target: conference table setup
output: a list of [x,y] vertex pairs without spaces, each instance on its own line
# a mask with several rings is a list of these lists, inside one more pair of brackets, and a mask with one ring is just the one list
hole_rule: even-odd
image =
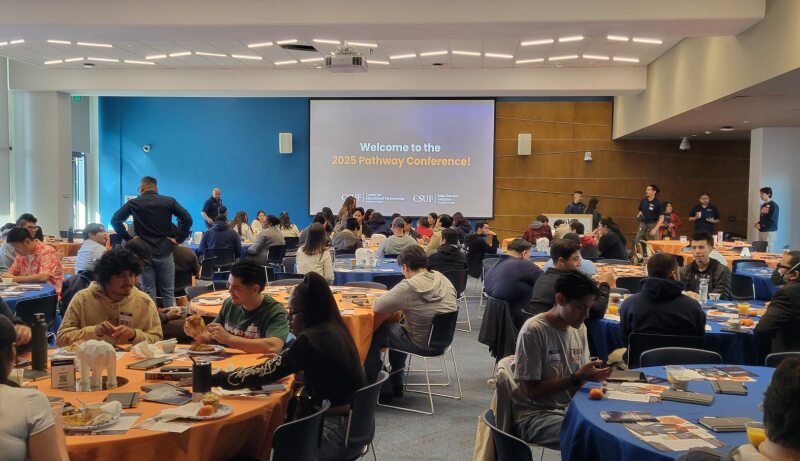
[[334,262],[334,280],[333,285],[344,285],[351,282],[373,281],[375,276],[388,275],[402,276],[402,271],[395,258],[377,259],[372,267],[366,267],[357,263],[355,258],[337,258]]
[[4,283],[0,285],[0,298],[2,298],[13,312],[16,310],[16,305],[19,301],[54,295],[56,294],[55,289],[50,283],[42,283],[6,284]]
[[[716,247],[717,251],[727,260],[729,269],[733,267],[733,261],[744,259],[752,259],[764,261],[770,269],[774,269],[782,258],[782,254],[776,253],[765,253],[750,251],[750,256],[744,258],[741,254],[742,248],[750,248],[750,243],[746,242],[717,242]],[[656,252],[662,252],[682,256],[685,264],[690,264],[693,260],[692,253],[688,242],[682,242],[679,240],[648,240],[647,243],[652,250]]]
[[[566,461],[591,460],[671,460],[677,458],[693,447],[715,449],[722,455],[737,446],[749,443],[756,445],[765,439],[764,429],[739,427],[734,432],[714,432],[699,422],[715,426],[714,418],[736,417],[762,421],[763,413],[759,406],[775,369],[765,367],[733,365],[687,365],[675,371],[683,374],[682,385],[688,384],[688,391],[714,398],[710,405],[701,405],[669,400],[670,386],[664,366],[639,368],[646,378],[646,383],[608,383],[598,400],[590,398],[590,393],[597,394],[601,384],[589,383],[576,392],[568,408],[561,430],[561,459]],[[747,395],[715,394],[712,385],[715,381],[745,384]]]

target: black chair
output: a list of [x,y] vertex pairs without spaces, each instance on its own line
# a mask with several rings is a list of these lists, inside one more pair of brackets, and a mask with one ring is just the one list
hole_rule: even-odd
[[215,249],[207,248],[203,254],[203,260],[210,258],[214,258],[214,265],[216,270],[226,270],[237,260],[237,256],[234,249]]
[[399,255],[400,254],[384,254],[383,259],[397,259]]
[[385,371],[381,371],[375,383],[364,387],[355,392],[350,408],[345,437],[345,447],[353,449],[362,449],[361,457],[365,455],[370,447],[375,457],[375,452],[372,443],[375,432],[375,420],[374,416],[381,388],[390,375]]
[[273,433],[271,461],[317,460],[319,455],[324,414],[330,407],[330,401],[324,400],[319,411],[303,418],[280,425]]
[[[492,440],[494,444],[497,457],[497,461],[533,461],[533,458],[530,447],[526,442],[518,438],[499,429],[496,424],[494,412],[489,408],[481,417],[482,421],[489,427],[492,435]],[[544,449],[542,449],[542,458],[544,453]]]
[[119,246],[123,244],[123,239],[121,235],[119,234],[113,233],[115,234],[109,234],[109,241],[112,248],[115,247]]
[[69,238],[68,237],[68,231],[64,230],[60,230],[59,233],[60,238],[65,239]]
[[735,273],[731,275],[731,299],[736,301],[743,300],[750,300],[755,299],[755,292],[754,283],[752,277],[746,275],[736,274]]
[[275,266],[281,268],[283,267],[283,260],[285,256],[286,249],[286,245],[271,245],[268,250],[267,260],[267,264],[271,266]]
[[193,278],[193,274],[191,272],[181,271],[175,271],[174,282],[174,292],[175,296],[181,296],[185,295],[185,288],[186,288],[192,285]]
[[300,280],[304,279],[305,275],[303,274],[279,272],[278,272],[274,274],[274,281],[289,280]]
[[[286,286],[295,286],[302,282],[302,278],[288,278],[286,279],[280,279],[270,282],[269,286],[275,287]],[[298,274],[292,274],[295,275],[300,275]]]
[[456,291],[457,299],[457,306],[460,301],[463,305],[466,316],[466,320],[457,322],[458,323],[467,323],[467,329],[457,328],[457,330],[462,331],[471,332],[472,330],[468,305],[465,294],[468,277],[466,269],[459,271],[446,271],[442,273],[453,285]]
[[389,290],[402,281],[405,277],[401,274],[389,274],[385,275],[377,275],[373,276],[373,282],[380,283],[386,286]]
[[659,335],[656,334],[631,333],[628,339],[627,356],[628,368],[640,368],[640,357],[643,352],[653,349],[668,347],[682,347],[694,349],[702,349],[704,346],[704,338],[700,336]]
[[284,272],[287,273],[294,273],[295,271],[296,257],[294,256],[287,256],[283,258],[283,262]]
[[347,282],[344,286],[351,287],[359,287],[363,288],[376,289],[387,290],[386,285],[380,283],[367,281],[356,281],[354,282]]
[[288,252],[292,251],[296,251],[299,245],[299,237],[286,237],[284,238],[285,244],[285,251]]
[[551,260],[553,258],[549,257],[535,257],[531,258],[531,261],[536,262],[541,262],[546,263],[546,262]]
[[44,296],[27,299],[23,299],[17,302],[15,308],[15,315],[31,326],[34,320],[34,314],[44,314],[48,327],[52,325],[54,321],[58,304],[58,295],[54,295]]
[[[759,252],[763,253],[767,252],[768,248],[768,242],[766,241],[753,241],[751,244],[752,251],[755,252]],[[772,250],[775,251],[775,249]]]
[[715,352],[699,349],[679,347],[664,347],[644,351],[640,356],[640,367],[646,367],[672,365],[714,364],[723,364],[721,355]]
[[773,353],[766,356],[765,362],[765,366],[768,367],[777,368],[781,361],[787,358],[796,358],[800,359],[800,352],[784,352],[780,353]]
[[[482,272],[480,280],[480,293],[479,308],[485,306],[484,302],[485,298],[485,294],[483,291],[483,280],[485,280],[486,274],[497,264],[502,260],[496,254],[492,254],[491,257],[487,257],[491,255],[485,255],[485,256],[482,262]],[[481,317],[479,313],[479,318]]]
[[201,270],[200,279],[205,280],[211,280],[213,276],[215,269],[215,258],[204,258],[201,264]]
[[[430,354],[421,354],[407,351],[397,348],[386,348],[387,352],[393,350],[406,354],[408,360],[406,366],[397,370],[392,370],[392,374],[406,372],[405,389],[409,392],[428,394],[430,406],[430,412],[403,407],[378,403],[380,406],[429,415],[434,415],[433,395],[459,400],[463,397],[456,361],[451,345],[453,340],[458,317],[458,311],[434,315],[432,322],[432,326],[427,345],[431,352]],[[430,371],[426,361],[430,359],[438,359],[445,356],[450,351],[458,389],[458,395],[452,395],[432,392],[432,386],[450,386],[450,376],[446,360],[441,360],[447,376],[447,383],[430,383]],[[421,358],[423,362],[425,375],[426,379],[425,383],[408,383],[408,377],[411,361],[413,357]],[[409,389],[410,386],[426,386],[428,391],[422,391]]]
[[677,259],[678,265],[679,267],[683,267],[685,263],[685,260],[683,256],[679,255],[675,255],[676,261]]
[[609,265],[629,265],[632,263],[628,260],[618,259],[601,259],[597,262]]
[[209,293],[214,291],[214,286],[212,282],[211,284],[207,284],[191,286],[186,287],[185,290],[186,295],[189,301],[200,295],[205,293]]
[[629,291],[629,293],[634,294],[641,292],[641,282],[646,277],[627,276],[625,277],[618,277],[616,280],[616,286],[619,288],[623,288]]
[[616,287],[610,289],[610,293],[625,295],[630,294],[630,292],[628,289]]
[[750,259],[741,259],[732,261],[732,273],[736,273],[738,269],[753,268],[767,268],[768,266],[766,262],[762,260]]

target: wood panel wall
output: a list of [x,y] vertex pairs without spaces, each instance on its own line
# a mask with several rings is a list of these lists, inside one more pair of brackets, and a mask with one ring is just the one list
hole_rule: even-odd
[[[701,141],[691,138],[691,151],[678,150],[680,140],[658,141],[615,141],[611,140],[613,103],[609,101],[562,101],[556,102],[498,102],[496,106],[495,171],[495,217],[490,223],[502,238],[520,236],[536,215],[546,212],[561,212],[570,201],[574,190],[583,190],[586,204],[591,196],[599,199],[598,210],[605,216],[612,216],[626,234],[634,235],[639,225],[635,218],[638,205],[648,184],[657,184],[661,189],[660,200],[673,202],[675,211],[683,218],[682,234],[689,234],[693,227],[687,220],[689,212],[702,192],[707,192],[720,211],[722,221],[717,229],[746,235],[749,169],[749,141]],[[517,133],[533,133],[532,156],[517,156]],[[585,151],[592,151],[593,162],[584,162]]]

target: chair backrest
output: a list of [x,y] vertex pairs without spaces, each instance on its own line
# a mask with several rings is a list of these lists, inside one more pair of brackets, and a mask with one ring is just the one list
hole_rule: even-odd
[[347,282],[344,286],[353,287],[357,287],[374,289],[378,289],[387,290],[386,285],[380,283],[367,281],[356,281],[354,282]]
[[399,255],[400,254],[384,254],[383,257],[385,259],[397,259]]
[[277,286],[295,286],[302,282],[302,278],[298,279],[299,278],[289,278],[285,279],[281,279],[270,282],[270,284],[269,285],[274,287]]
[[296,257],[294,256],[288,256],[283,258],[283,262],[284,272],[289,273],[294,273],[295,271]]
[[628,260],[618,259],[600,259],[598,262],[610,265],[628,265],[632,263]]
[[113,233],[115,234],[109,234],[109,241],[112,248],[123,244],[123,237],[119,234]]
[[457,310],[451,312],[436,314],[432,320],[432,326],[428,341],[428,345],[430,349],[439,350],[447,348],[451,344],[453,340],[459,312]]
[[629,293],[634,294],[641,292],[641,282],[646,277],[627,276],[625,277],[618,277],[616,280],[616,286],[619,288],[623,288],[629,291]]
[[763,260],[749,259],[740,259],[732,261],[732,272],[735,273],[738,269],[753,268],[761,268],[768,267],[767,263]]
[[299,244],[299,237],[285,237],[284,239],[285,243],[285,247],[286,251],[290,251],[295,250],[298,248]]
[[767,252],[768,246],[768,242],[766,241],[753,241],[751,244],[752,251],[755,252]]
[[68,231],[64,230],[60,230],[59,233],[60,238],[64,239],[68,238]]
[[457,298],[461,298],[466,290],[467,280],[467,269],[457,271],[446,271],[441,273],[453,284],[456,291]]
[[754,283],[752,277],[735,273],[731,275],[731,299],[736,300],[747,300],[754,299],[755,297]]
[[345,447],[353,449],[360,449],[372,442],[375,431],[375,423],[374,414],[380,392],[382,386],[389,376],[386,371],[381,371],[375,383],[364,387],[355,392],[352,401],[349,413],[345,437]]
[[683,347],[697,349],[701,349],[704,345],[704,338],[699,336],[660,335],[656,334],[631,333],[628,340],[628,368],[638,368],[640,365],[640,357],[642,353],[648,350],[666,347]]
[[683,267],[685,264],[685,260],[683,256],[681,255],[675,255],[676,261],[677,259],[678,265],[679,267]]
[[330,401],[324,400],[319,411],[303,418],[280,425],[273,433],[271,461],[318,460],[321,439],[324,414],[330,407]]
[[782,360],[792,357],[800,359],[800,352],[783,352],[781,353],[773,353],[766,356],[765,362],[765,366],[775,368],[779,365]]
[[56,311],[58,303],[58,296],[54,294],[52,295],[20,300],[16,303],[15,310],[15,315],[28,324],[32,326],[34,319],[34,314],[41,313],[45,314],[45,319],[48,325],[52,325],[56,315]]
[[498,461],[533,461],[530,447],[527,443],[520,439],[499,429],[496,424],[494,414],[490,408],[481,416],[482,420],[490,429],[492,436]]
[[722,364],[722,358],[720,354],[716,352],[699,349],[679,347],[663,347],[644,351],[640,356],[640,366],[645,367],[673,365],[712,364]]
[[287,280],[291,279],[302,280],[305,276],[305,274],[289,273],[282,272],[278,272],[274,274],[274,279],[275,281],[282,280]]
[[175,291],[182,291],[183,289],[192,285],[193,276],[192,272],[184,271],[175,271],[174,280],[174,287]]
[[485,277],[488,272],[499,262],[502,260],[499,257],[495,257],[487,258],[485,256],[482,262],[483,266],[483,276]]
[[285,245],[273,245],[268,248],[267,262],[269,263],[283,265],[283,258],[285,257],[286,247]]
[[630,294],[630,292],[628,289],[624,288],[615,287],[610,289],[610,293],[625,295]]
[[189,301],[198,296],[202,294],[211,292],[215,289],[213,283],[208,285],[204,285],[188,286],[185,289],[185,293]]
[[201,264],[201,271],[200,278],[204,280],[211,280],[215,269],[215,265],[216,257],[211,257],[209,258],[204,258]]
[[227,266],[232,264],[236,261],[237,256],[234,249],[218,249],[216,248],[214,249],[209,248],[204,251],[203,255],[203,259],[212,258],[216,258],[214,261],[214,265],[217,267]]
[[385,275],[377,275],[373,276],[373,281],[385,285],[389,289],[393,288],[396,285],[401,282],[405,277],[401,274],[387,274]]
[[213,285],[214,291],[223,291],[228,289],[228,282],[227,278],[224,280],[213,280]]

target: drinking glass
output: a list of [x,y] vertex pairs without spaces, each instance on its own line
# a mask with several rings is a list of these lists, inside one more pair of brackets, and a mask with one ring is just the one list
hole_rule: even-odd
[[765,428],[763,422],[751,421],[747,421],[745,425],[748,440],[757,450],[759,446],[766,438]]

